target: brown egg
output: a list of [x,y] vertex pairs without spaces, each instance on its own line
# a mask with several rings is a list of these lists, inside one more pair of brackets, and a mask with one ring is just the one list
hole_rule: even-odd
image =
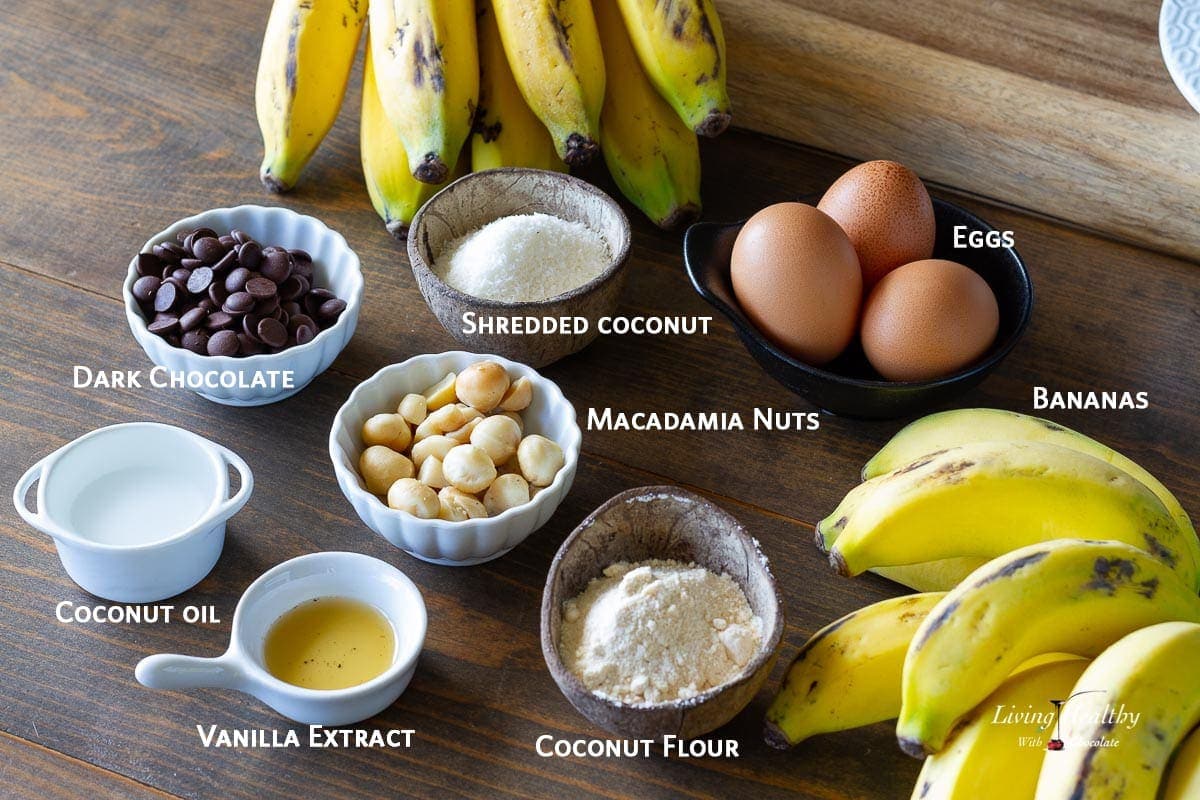
[[855,247],[863,273],[864,287],[868,291],[888,272],[902,265],[932,257],[936,230],[933,208],[928,192],[918,176],[906,167],[893,161],[878,160],[863,163],[849,170],[830,186],[817,206],[839,223]]
[[766,337],[789,354],[811,365],[821,365],[840,355],[854,336],[862,294],[861,272],[854,249],[844,232],[831,218],[811,205],[789,202],[766,207],[749,219],[736,238],[731,257],[731,276],[734,293],[745,314]]
[[927,259],[904,265],[888,273],[871,292],[864,307],[861,332],[863,348],[870,363],[885,379],[896,381],[922,381],[946,376],[968,366],[985,353],[995,339],[999,323],[999,312],[995,296],[983,278],[967,267],[949,260]]

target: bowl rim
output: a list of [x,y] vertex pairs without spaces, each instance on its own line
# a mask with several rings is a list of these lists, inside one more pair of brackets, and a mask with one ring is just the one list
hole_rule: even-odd
[[[607,193],[590,183],[567,173],[523,167],[500,167],[467,174],[455,180],[440,190],[418,210],[408,230],[406,248],[411,268],[420,283],[429,279],[457,302],[500,311],[526,311],[571,301],[595,291],[618,275],[627,264],[632,242],[632,231],[628,217],[618,203]],[[596,196],[614,212],[619,221],[623,236],[622,246],[614,253],[611,243],[605,240],[610,249],[610,262],[599,275],[582,285],[546,299],[510,302],[478,297],[462,291],[446,283],[420,254],[417,243],[419,232],[424,230],[425,213],[463,184],[476,180],[489,180],[504,174],[518,175],[529,174],[542,174],[561,181],[575,191]]]
[[[375,509],[405,524],[421,524],[436,530],[461,531],[463,523],[471,523],[480,527],[493,527],[550,500],[560,494],[569,473],[573,476],[581,452],[582,434],[575,409],[558,385],[531,367],[494,354],[482,354],[459,350],[419,354],[402,361],[384,366],[354,388],[334,416],[328,440],[329,453],[336,475],[345,479],[337,481],[345,493],[352,493],[366,502],[375,504]],[[443,358],[468,359],[472,362],[494,360],[504,365],[505,369],[529,370],[536,391],[545,392],[556,408],[570,410],[567,441],[554,440],[564,452],[564,463],[550,484],[544,487],[528,502],[505,510],[498,515],[459,521],[436,519],[423,519],[386,505],[380,498],[360,487],[361,476],[356,471],[344,466],[337,456],[341,453],[349,456],[337,441],[337,432],[348,428],[346,419],[349,409],[358,403],[367,386],[379,382],[394,373],[401,373],[420,362],[437,360]],[[355,500],[347,496],[353,506]]]
[[[212,208],[178,220],[149,238],[131,258],[122,288],[127,320],[138,342],[154,341],[189,360],[199,359],[201,364],[212,365],[210,369],[225,370],[260,367],[286,356],[299,356],[309,352],[317,352],[332,335],[358,313],[364,292],[364,278],[360,259],[342,234],[334,230],[317,217],[300,213],[282,206],[265,206],[254,204],[243,204],[235,206]],[[265,216],[275,214],[296,219],[314,227],[322,237],[330,238],[349,255],[353,268],[350,273],[352,281],[350,297],[343,297],[347,307],[333,325],[321,331],[309,342],[291,347],[276,353],[266,353],[247,356],[219,356],[203,355],[172,345],[164,339],[148,331],[148,323],[132,293],[132,287],[138,276],[136,269],[139,254],[150,250],[155,245],[174,240],[176,233],[182,229],[206,226],[211,217],[235,213],[257,214]]]
[[[573,529],[557,550],[547,571],[540,612],[540,636],[544,659],[560,690],[570,699],[572,694],[590,697],[613,709],[638,713],[669,711],[685,711],[701,706],[732,689],[753,679],[777,654],[786,627],[785,612],[777,581],[760,543],[737,518],[714,502],[697,493],[673,485],[647,485],[624,490],[601,504]],[[775,623],[770,631],[764,631],[761,643],[755,655],[735,678],[687,699],[676,699],[655,703],[628,703],[602,695],[587,688],[578,677],[565,666],[558,649],[558,643],[551,640],[551,616],[555,611],[553,601],[553,588],[566,554],[598,519],[615,507],[633,502],[645,502],[665,499],[677,503],[682,500],[695,505],[729,523],[725,528],[725,534],[741,540],[757,557],[775,604]]]
[[[955,373],[926,381],[896,381],[848,376],[803,362],[786,353],[762,334],[744,315],[740,309],[731,306],[715,296],[700,278],[691,257],[693,232],[707,231],[722,232],[743,227],[749,218],[731,222],[698,222],[688,227],[684,237],[684,264],[690,283],[695,291],[730,322],[740,336],[749,336],[758,347],[777,361],[813,377],[859,389],[917,390],[950,386],[992,369],[1010,353],[1025,332],[1031,320],[1034,301],[1034,288],[1025,263],[1015,247],[998,248],[1008,253],[1015,268],[1015,273],[1025,290],[1026,300],[1017,310],[1017,319],[1012,333],[1002,341],[994,342],[988,353]],[[994,227],[969,210],[950,201],[931,197],[936,212],[942,207],[960,214],[973,224],[986,231],[995,231]],[[728,275],[729,269],[726,265],[721,274]],[[797,202],[803,202],[812,196],[807,195]]]

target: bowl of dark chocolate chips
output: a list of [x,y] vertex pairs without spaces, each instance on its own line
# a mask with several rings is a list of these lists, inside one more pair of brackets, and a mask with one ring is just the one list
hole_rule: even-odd
[[192,390],[209,400],[226,405],[253,406],[277,402],[295,394],[328,368],[348,343],[356,328],[363,291],[362,265],[344,238],[319,220],[284,208],[247,205],[207,211],[177,222],[149,239],[130,263],[123,288],[127,320],[135,338],[157,367],[150,376],[152,385]]

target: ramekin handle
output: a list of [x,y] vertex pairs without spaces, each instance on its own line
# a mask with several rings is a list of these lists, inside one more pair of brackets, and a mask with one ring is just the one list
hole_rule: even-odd
[[253,475],[247,463],[239,456],[231,450],[221,445],[214,443],[210,443],[217,451],[221,458],[238,472],[240,479],[240,486],[237,492],[231,497],[223,501],[218,508],[218,515],[226,519],[237,513],[247,503],[253,488]]
[[42,515],[40,506],[36,512],[31,512],[26,505],[26,497],[33,484],[41,479],[44,465],[49,455],[36,463],[27,470],[16,483],[13,494],[13,499],[16,509],[25,522],[36,529],[48,535],[53,535],[54,526]]
[[247,677],[242,669],[238,658],[229,652],[215,658],[203,658],[172,654],[157,654],[143,658],[135,667],[135,675],[139,683],[149,688],[167,690],[183,690],[199,688],[215,688],[244,690],[247,684]]

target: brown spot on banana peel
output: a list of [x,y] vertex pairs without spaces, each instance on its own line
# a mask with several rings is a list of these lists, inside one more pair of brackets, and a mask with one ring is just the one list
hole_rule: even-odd
[[701,209],[695,203],[687,203],[676,208],[666,217],[656,223],[661,229],[670,231],[691,223],[698,219]]
[[589,162],[599,153],[599,144],[592,138],[579,133],[573,133],[568,136],[566,143],[566,153],[563,161],[569,166],[578,166]]
[[269,193],[279,194],[289,191],[292,187],[280,180],[266,169],[260,171],[260,181]]
[[768,721],[764,724],[763,735],[765,743],[772,748],[780,750],[788,750],[793,744],[775,723]]
[[711,109],[702,121],[694,127],[694,132],[698,135],[709,138],[716,137],[725,131],[729,126],[733,117],[729,112],[716,109]]
[[923,743],[917,740],[907,737],[898,737],[898,745],[903,752],[912,757],[918,759],[923,759],[932,754],[932,751],[927,750]]
[[396,219],[385,222],[386,229],[391,236],[402,242],[406,241],[409,227],[409,224],[400,219]]
[[1039,562],[1048,556],[1048,552],[1043,551],[1030,554],[1015,560],[976,581],[973,586],[977,588],[1001,579],[1011,577],[1021,570]]
[[571,26],[565,23],[560,12],[564,0],[555,0],[555,4],[547,6],[551,24],[555,32],[555,39],[558,50],[568,65],[573,65],[573,56],[569,42]]
[[436,153],[430,152],[425,155],[413,174],[418,181],[430,184],[439,184],[445,181],[449,173],[449,168],[441,158]]
[[1156,537],[1148,533],[1143,533],[1143,538],[1146,543],[1148,552],[1155,557],[1164,563],[1173,568],[1177,565],[1178,557],[1176,553],[1165,545]]

